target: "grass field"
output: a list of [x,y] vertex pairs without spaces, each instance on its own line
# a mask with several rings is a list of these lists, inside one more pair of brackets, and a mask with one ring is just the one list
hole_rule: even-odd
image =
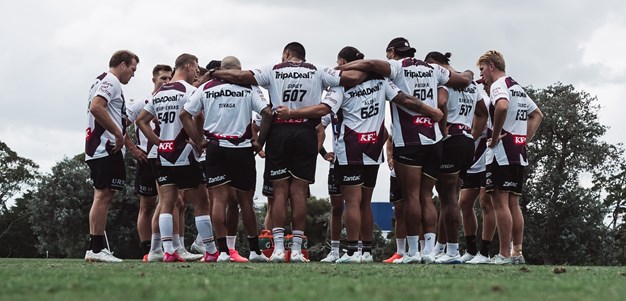
[[319,300],[429,300],[626,300],[626,267],[487,266],[397,265],[376,264],[360,265],[331,265],[318,263],[300,264],[207,264],[201,263],[149,264],[138,261],[128,260],[120,264],[87,263],[82,260],[0,259],[0,300],[89,300],[219,300]]

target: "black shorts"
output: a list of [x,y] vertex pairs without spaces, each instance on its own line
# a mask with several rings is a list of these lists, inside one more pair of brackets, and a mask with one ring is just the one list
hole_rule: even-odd
[[395,203],[399,202],[403,200],[403,196],[401,188],[398,182],[396,177],[390,176],[390,185],[389,200],[391,203]]
[[272,127],[267,139],[266,148],[266,161],[264,177],[271,181],[284,179],[293,177],[314,183],[315,179],[316,163],[318,154],[317,145],[317,136],[316,129],[309,125],[281,125]]
[[[268,181],[269,180],[264,179],[263,183],[262,192],[263,196],[269,197],[273,197],[273,186],[272,182]],[[308,189],[307,193],[307,197],[308,199],[311,195],[310,190],[310,186],[308,186],[307,189]]]
[[341,189],[337,182],[336,177],[336,175],[335,168],[331,168],[329,169],[328,180],[328,192],[330,196],[337,196],[342,194]]
[[213,144],[209,144],[206,149],[206,162],[205,173],[207,178],[206,182],[209,188],[228,183],[232,187],[238,190],[247,191],[254,191],[256,183],[256,168],[255,164],[254,153],[251,147],[241,148],[231,148],[223,147]]
[[101,158],[86,161],[87,164],[90,170],[90,176],[92,180],[94,189],[103,189],[122,190],[125,184],[126,178],[126,173],[123,155],[121,151],[118,151],[117,153]]
[[137,161],[135,173],[135,188],[134,193],[140,196],[148,197],[152,197],[157,196],[156,175],[155,176],[156,158],[152,158],[145,162]]
[[362,185],[367,188],[374,188],[377,180],[378,171],[380,164],[374,165],[335,165],[335,172],[337,184],[341,186]]
[[442,174],[450,174],[459,172],[461,177],[464,177],[466,171],[470,168],[473,161],[474,151],[474,140],[464,135],[456,135],[449,137],[443,141],[442,159],[439,170]]
[[[207,183],[206,166],[207,166],[206,162],[206,156],[205,159],[201,161],[198,162],[200,167],[202,171],[202,178],[203,176],[202,182],[206,184]],[[208,188],[208,185],[204,185],[207,186]]]
[[483,172],[475,173],[469,173],[465,175],[466,176],[462,178],[462,184],[461,189],[479,189],[482,187],[486,187],[486,176],[485,178],[486,173],[484,170]]
[[524,166],[518,165],[507,165],[501,166],[495,161],[486,166],[486,190],[488,193],[497,189],[501,191],[507,191],[521,196],[523,187],[525,169]]
[[435,144],[429,145],[422,145],[398,147],[394,147],[393,154],[394,160],[399,163],[410,166],[421,167],[422,169],[422,173],[432,178],[436,179],[439,175],[439,171],[442,155],[442,142],[440,141]]
[[262,190],[262,194],[267,197],[273,197],[273,186],[271,182],[265,179],[264,178]]
[[202,171],[197,161],[191,160],[190,165],[182,166],[157,166],[157,182],[159,186],[170,185],[175,184],[179,189],[183,190],[196,188],[203,183],[202,178],[203,180]]

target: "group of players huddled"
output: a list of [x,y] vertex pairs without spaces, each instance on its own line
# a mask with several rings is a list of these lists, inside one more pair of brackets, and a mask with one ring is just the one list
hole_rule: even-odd
[[[479,57],[480,80],[474,81],[472,71],[457,72],[450,64],[450,53],[430,52],[423,61],[414,57],[416,52],[403,37],[392,39],[386,49],[387,60],[366,60],[357,48],[346,46],[338,53],[336,68],[326,68],[306,62],[305,48],[295,41],[285,46],[280,63],[252,70],[241,70],[241,62],[232,55],[201,68],[193,54],[180,54],[173,68],[161,64],[153,67],[153,92],[127,107],[121,86],[127,84],[137,69],[139,57],[126,49],[112,54],[109,71],[98,76],[90,91],[85,154],[95,192],[89,216],[91,242],[85,256],[86,261],[122,262],[106,248],[105,229],[108,209],[115,192],[125,185],[124,145],[137,161],[135,191],[141,198],[137,226],[145,253],[144,261],[265,262],[309,262],[302,249],[307,211],[308,185],[314,182],[318,154],[330,162],[328,189],[331,200],[331,251],[321,262],[350,263],[372,262],[373,219],[371,200],[384,150],[391,173],[390,200],[394,203],[397,250],[385,263],[463,263],[524,264],[522,249],[524,220],[519,204],[527,161],[526,144],[533,137],[544,115],[516,81],[506,75],[504,57],[492,49]],[[267,256],[261,251],[253,201],[256,179],[255,155],[265,158],[263,193],[269,198],[265,228],[271,229],[273,252]],[[198,236],[187,252],[184,242],[184,207],[187,202],[193,205]],[[250,247],[249,258],[242,257],[234,248],[239,209]],[[483,213],[482,239],[478,250],[474,203],[478,197]],[[285,251],[285,227],[290,207],[292,240],[290,251]],[[468,249],[460,256],[458,231],[461,215]],[[488,250],[497,226],[499,238],[499,253],[490,258]],[[332,126],[333,151],[323,148],[325,127]],[[343,256],[338,249],[343,217],[348,247]],[[127,125],[136,124],[138,142],[132,142],[126,132]],[[386,101],[390,101],[391,129],[385,127]],[[439,215],[431,198],[436,187],[441,205]],[[267,90],[268,102],[259,86]]]

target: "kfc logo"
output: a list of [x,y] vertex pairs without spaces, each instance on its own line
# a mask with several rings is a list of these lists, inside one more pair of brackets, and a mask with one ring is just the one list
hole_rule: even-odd
[[526,136],[524,135],[515,135],[513,136],[514,140],[514,143],[518,145],[525,145],[526,143]]
[[358,142],[361,144],[369,144],[376,143],[378,140],[377,133],[375,132],[369,132],[367,133],[358,133]]
[[414,120],[414,124],[419,125],[421,125],[431,127],[433,126],[433,122],[431,118],[430,117],[422,116],[416,116]]
[[175,148],[174,141],[172,140],[170,141],[162,141],[159,143],[158,152],[163,153],[169,153],[174,152],[174,146]]

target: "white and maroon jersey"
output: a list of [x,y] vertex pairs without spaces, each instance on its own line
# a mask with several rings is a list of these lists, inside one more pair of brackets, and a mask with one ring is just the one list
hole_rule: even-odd
[[467,171],[468,174],[473,174],[482,172],[486,170],[486,166],[485,159],[486,161],[487,139],[488,139],[487,132],[488,134],[487,128],[485,128],[478,139],[474,141],[475,147],[473,159],[471,167]]
[[375,165],[383,162],[383,147],[388,137],[384,127],[385,111],[385,101],[393,99],[402,91],[386,78],[378,77],[371,77],[362,83],[347,90],[342,87],[334,87],[330,89],[321,103],[329,106],[338,117],[340,123],[339,134],[336,145],[336,154],[339,165]]
[[527,118],[530,113],[537,109],[537,106],[518,83],[510,77],[504,76],[497,80],[492,84],[490,89],[489,118],[492,125],[494,120],[495,106],[498,101],[509,101],[508,109],[502,130],[502,134],[506,134],[494,148],[487,151],[486,164],[491,164],[495,159],[499,165],[519,165],[528,166],[526,147]]
[[[259,69],[253,70],[254,76],[259,86],[267,87],[272,108],[275,109],[280,105],[287,106],[290,110],[312,106],[319,104],[322,98],[322,93],[327,86],[338,86],[340,79],[340,72],[336,70],[328,68],[321,68],[306,62],[296,63],[288,62],[284,62],[279,64]],[[312,126],[317,126],[320,122],[320,118],[308,119],[291,119],[285,120],[274,117],[273,124],[308,124]]]
[[252,131],[252,123],[251,114],[253,111],[260,114],[263,109],[269,105],[258,87],[232,84],[220,80],[214,79],[201,86],[185,105],[184,109],[194,116],[203,111],[205,112],[205,119],[203,128],[205,137],[209,142],[214,143],[222,147],[235,148],[242,148],[251,147]]
[[[405,93],[413,96],[423,101],[425,105],[437,108],[437,87],[446,84],[450,77],[450,73],[447,69],[435,64],[428,64],[420,60],[413,58],[405,58],[401,60],[389,60],[391,71],[390,78],[396,86]],[[442,139],[442,134],[440,130],[438,122],[434,122],[431,118],[422,114],[408,109],[392,102],[391,107],[392,122],[394,125],[392,134],[394,142],[394,146],[399,147],[414,145],[429,145],[434,144]]]
[[191,145],[186,141],[190,138],[185,131],[179,117],[179,113],[189,98],[194,92],[196,88],[183,80],[176,81],[164,84],[153,96],[151,100],[144,106],[144,110],[157,118],[160,130],[158,152],[159,161],[162,166],[185,166],[190,164],[191,160],[195,160],[196,155]]
[[[88,125],[86,129],[85,158],[86,161],[100,158],[111,155],[112,151],[115,146],[115,136],[104,128],[101,124],[96,121],[93,115],[89,110],[92,100],[97,96],[104,98],[107,102],[106,111],[117,128],[124,134],[126,133],[126,127],[124,119],[126,118],[126,110],[125,101],[120,81],[116,76],[109,72],[105,72],[98,76],[89,91],[88,108]],[[122,149],[123,154],[125,149]]]
[[476,83],[472,81],[467,87],[461,89],[442,87],[448,91],[447,114],[448,133],[450,136],[463,135],[473,139],[471,133],[476,105],[480,97]]
[[[147,158],[157,158],[157,146],[150,143],[144,134],[139,129],[136,125],[136,136],[138,140],[137,146],[142,150],[147,153]],[[152,93],[144,98],[146,99],[141,100],[137,100],[132,103],[127,109],[127,114],[129,122],[135,123],[139,114],[143,109],[145,105],[152,99]],[[151,127],[157,136],[159,136],[159,132],[158,123],[155,117],[150,124]]]

